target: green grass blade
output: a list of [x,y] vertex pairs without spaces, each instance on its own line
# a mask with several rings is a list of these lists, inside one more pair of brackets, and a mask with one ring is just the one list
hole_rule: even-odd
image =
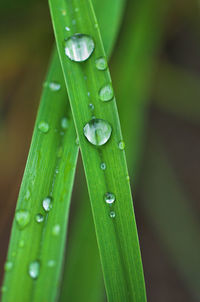
[[[75,142],[75,130],[71,118],[71,114],[66,105],[66,91],[63,78],[58,61],[57,54],[55,53],[47,78],[46,86],[44,89],[34,131],[32,142],[17,204],[17,211],[26,210],[24,220],[22,216],[20,227],[15,217],[13,225],[11,238],[8,255],[8,261],[5,267],[6,271],[5,278],[2,290],[3,294],[2,301],[40,301],[45,300],[50,301],[54,301],[57,294],[59,277],[61,269],[63,252],[65,241],[70,199],[75,169],[78,151],[78,147]],[[29,266],[32,261],[39,261],[40,266],[38,279],[30,277]],[[48,196],[52,196],[52,207],[51,211],[45,212],[42,205],[42,201]],[[69,126],[66,130],[61,126],[62,119],[67,117]],[[49,85],[53,80],[55,85],[60,84],[60,89],[53,91]],[[36,222],[36,216],[39,212],[43,215],[44,221],[40,223]],[[40,122],[48,123],[49,130],[46,123],[39,130]],[[68,125],[64,124],[64,128]],[[24,222],[25,226],[21,226]]]
[[[102,44],[99,32],[96,25],[97,23],[92,6],[90,1],[79,2],[77,1],[50,1],[51,14],[54,27],[57,45],[70,100],[76,129],[79,137],[80,146],[91,200],[94,219],[104,276],[108,299],[110,301],[146,301],[145,289],[142,266],[139,247],[136,226],[134,217],[130,187],[127,177],[128,175],[124,151],[120,149],[118,145],[122,138],[115,100],[103,104],[99,99],[98,91],[102,86],[111,81],[108,70],[102,72],[96,69],[95,64],[95,59],[105,55]],[[95,41],[95,49],[94,53],[89,60],[84,63],[73,62],[66,57],[63,44],[65,39],[71,35],[79,32],[84,33],[92,37]],[[83,129],[86,123],[91,120],[93,115],[109,122],[113,130],[111,138],[105,146],[95,147],[88,142],[83,134]],[[105,203],[104,196],[105,192],[111,192],[115,194],[116,198],[114,205],[110,206]],[[101,162],[105,162],[108,167],[104,171],[100,169]],[[89,109],[90,98],[94,106],[94,113]],[[116,216],[113,220],[110,216],[110,211],[115,211]],[[70,32],[66,32],[65,27],[70,27]],[[90,96],[87,95],[89,90]]]

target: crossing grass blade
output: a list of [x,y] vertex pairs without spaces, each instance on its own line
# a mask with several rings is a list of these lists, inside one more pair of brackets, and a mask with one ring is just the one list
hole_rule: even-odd
[[[131,194],[121,132],[115,99],[105,103],[99,100],[99,90],[102,86],[111,82],[110,76],[108,70],[102,71],[97,70],[95,66],[95,60],[100,57],[105,56],[99,31],[92,5],[90,1],[78,2],[80,1],[50,1],[50,10],[60,59],[67,87],[75,125],[79,140],[86,177],[90,196],[103,271],[108,301],[146,301],[144,280],[136,227],[133,210]],[[95,45],[95,49],[93,55],[85,62],[80,63],[74,62],[66,57],[63,44],[65,40],[75,33],[81,33],[86,34],[93,38]],[[83,128],[92,118],[92,116],[108,121],[113,130],[111,137],[105,146],[97,147],[89,143],[83,133]],[[113,205],[106,204],[104,197],[107,191],[114,194],[116,199]],[[106,170],[101,170],[100,165],[103,161],[106,165]],[[94,106],[93,113],[88,105],[92,102]],[[70,28],[70,33],[65,30],[66,26]],[[115,212],[115,219],[109,216]]]
[[[78,152],[78,148],[75,141],[75,130],[73,125],[70,111],[66,104],[66,91],[56,52],[55,51],[48,74],[42,97],[27,163],[19,195],[12,231],[7,261],[5,265],[6,272],[2,289],[2,301],[54,301],[57,294],[60,275],[63,258],[63,252],[65,241],[70,199]],[[44,211],[43,200],[47,197],[52,197],[52,209],[48,212]],[[38,219],[44,221],[36,222],[36,214],[41,214]]]

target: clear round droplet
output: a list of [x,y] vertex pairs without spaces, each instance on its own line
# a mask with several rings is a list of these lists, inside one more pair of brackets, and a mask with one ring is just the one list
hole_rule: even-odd
[[56,263],[55,262],[54,260],[50,260],[47,262],[47,266],[50,267],[54,267]]
[[115,195],[113,193],[107,192],[106,194],[105,192],[104,199],[107,204],[113,204],[115,201]]
[[51,197],[47,197],[43,200],[42,204],[45,211],[48,212],[51,210],[52,206],[52,198]]
[[94,110],[94,106],[91,102],[89,105],[90,110],[94,111],[92,110]]
[[113,89],[111,84],[109,84],[111,83],[107,84],[100,89],[99,92],[99,97],[101,101],[105,101],[105,102],[109,101],[113,98],[114,94]]
[[37,223],[40,223],[44,221],[44,217],[41,213],[37,213],[39,214],[36,214],[35,219]]
[[100,167],[103,171],[104,170],[106,169],[106,165],[103,161],[100,165]]
[[59,91],[61,88],[61,84],[55,81],[49,83],[49,88],[53,91]]
[[111,218],[115,218],[116,215],[114,211],[111,211],[109,215]]
[[105,58],[106,57],[101,57],[95,60],[96,69],[97,68],[99,70],[105,70],[107,67],[107,62]]
[[38,128],[41,132],[46,133],[49,131],[49,124],[43,121],[41,121],[38,126]]
[[7,272],[12,270],[13,266],[13,262],[9,261],[6,261],[4,266],[4,270],[7,271]]
[[28,271],[29,275],[32,279],[37,279],[39,275],[40,271],[40,263],[37,259],[36,261],[31,262],[29,265]]
[[30,221],[30,215],[29,211],[25,210],[18,210],[15,215],[15,219],[19,227],[22,228],[26,227]]
[[92,144],[98,146],[104,145],[110,138],[112,132],[112,128],[110,124],[106,121],[102,119],[98,119],[94,118],[87,123],[84,128],[84,134],[88,141]]
[[118,145],[118,146],[120,150],[124,150],[125,149],[125,145],[124,141],[120,141]]
[[52,233],[54,236],[58,236],[60,233],[60,226],[61,225],[57,224],[52,228]]
[[81,62],[86,61],[91,55],[94,50],[95,47],[93,39],[88,35],[78,33],[74,35],[65,40],[65,53],[69,59],[73,60],[71,61]]
[[66,130],[68,128],[69,124],[68,119],[65,117],[64,116],[61,120],[61,126],[63,130]]

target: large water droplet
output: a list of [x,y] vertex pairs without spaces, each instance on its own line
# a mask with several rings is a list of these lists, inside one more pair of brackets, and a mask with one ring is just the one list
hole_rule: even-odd
[[115,200],[115,195],[113,193],[107,192],[106,194],[105,192],[104,199],[107,204],[113,204]]
[[115,218],[116,215],[114,211],[111,211],[109,215],[111,218]]
[[82,62],[88,59],[91,55],[94,50],[94,46],[95,47],[93,39],[88,35],[78,33],[68,38],[65,42],[65,53],[72,61],[81,62]]
[[59,91],[61,88],[61,84],[55,81],[53,81],[49,83],[49,88],[53,91]]
[[60,232],[60,226],[61,225],[57,224],[52,228],[52,233],[54,236],[58,236]]
[[41,132],[46,133],[49,131],[49,124],[43,121],[41,121],[38,126],[38,128]]
[[95,64],[97,69],[100,70],[105,70],[107,67],[107,62],[105,58],[103,57],[99,57],[101,58],[96,59]]
[[103,161],[100,165],[100,167],[103,171],[104,170],[106,169],[106,165]]
[[44,216],[40,213],[38,213],[35,217],[36,222],[40,223],[44,221]]
[[13,262],[9,261],[6,261],[4,266],[4,270],[7,271],[11,271],[13,267]]
[[29,265],[28,271],[29,275],[32,279],[37,279],[39,275],[40,269],[40,263],[37,259],[36,261],[31,262]]
[[118,146],[120,150],[124,150],[125,149],[125,145],[124,141],[120,141],[118,145]]
[[30,215],[29,211],[25,210],[18,210],[15,215],[15,218],[17,223],[20,228],[25,228],[23,227],[27,226],[30,221]]
[[45,211],[48,212],[51,210],[52,206],[52,198],[51,197],[47,197],[43,200],[42,204]]
[[107,84],[100,89],[99,92],[99,97],[101,101],[109,101],[113,98],[114,94],[113,89],[111,84],[109,84],[111,83]]
[[99,146],[103,145],[108,141],[110,137],[112,132],[112,128],[110,124],[106,121],[102,119],[98,119],[94,118],[85,125],[84,130],[84,134],[87,139],[91,144]]

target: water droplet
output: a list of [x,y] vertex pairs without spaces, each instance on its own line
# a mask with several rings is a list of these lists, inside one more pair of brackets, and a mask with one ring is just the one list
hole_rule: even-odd
[[65,42],[65,53],[72,61],[81,62],[82,62],[88,59],[91,55],[94,50],[94,42],[92,38],[88,35],[82,34],[75,34],[67,39]]
[[11,271],[13,267],[13,262],[9,261],[6,261],[4,266],[4,270],[7,271]]
[[94,110],[94,106],[91,102],[89,105],[89,108],[92,110]]
[[49,131],[49,124],[43,121],[39,123],[38,128],[41,132],[46,133]]
[[114,94],[113,89],[111,84],[108,84],[104,86],[99,90],[99,97],[101,101],[109,101],[113,98]]
[[61,125],[62,129],[66,130],[68,128],[69,124],[68,119],[65,117],[64,116],[61,120]]
[[70,28],[66,26],[65,29],[66,31],[70,31]]
[[103,161],[100,165],[100,167],[103,171],[104,170],[106,169],[106,165]]
[[59,169],[56,169],[55,172],[57,175],[59,173]]
[[42,204],[45,211],[48,212],[51,210],[52,206],[52,198],[51,197],[47,197],[43,200]]
[[98,27],[98,24],[96,23],[95,22],[94,26],[97,30]]
[[15,215],[15,218],[17,223],[20,228],[25,228],[23,227],[27,226],[30,221],[30,215],[29,211],[25,210],[18,210]]
[[100,119],[95,119],[97,118],[93,119],[86,124],[84,128],[84,134],[87,139],[91,144],[96,145],[98,146],[103,145],[108,141],[111,135],[112,131],[112,129],[110,125],[107,121]]
[[60,232],[60,226],[61,225],[57,224],[53,227],[52,232],[52,233],[54,236],[58,236]]
[[76,145],[79,145],[79,138],[77,136],[75,143],[76,141]]
[[124,141],[120,141],[118,145],[118,146],[120,150],[124,150],[125,149],[125,145]]
[[25,243],[23,239],[22,238],[19,242],[19,247],[22,248],[24,247]]
[[54,260],[50,260],[47,262],[47,266],[50,267],[54,267],[55,265],[55,261]]
[[128,182],[130,182],[130,178],[128,174],[126,177],[126,178]]
[[112,193],[108,192],[104,195],[104,199],[107,204],[113,204],[115,200],[115,195]]
[[57,82],[53,81],[55,82],[50,82],[49,84],[49,88],[53,91],[59,91],[61,88],[61,84]]
[[90,96],[90,92],[88,92],[87,95]]
[[44,221],[44,216],[40,213],[38,213],[35,217],[36,222],[40,223]]
[[25,199],[28,200],[29,199],[31,194],[29,190],[27,190],[25,194]]
[[100,70],[105,70],[107,67],[107,62],[105,58],[103,57],[99,57],[101,58],[96,59],[95,64],[97,69]]
[[114,211],[111,211],[109,215],[111,218],[115,218],[116,215]]
[[63,153],[63,148],[61,147],[59,147],[57,153],[58,158],[61,158]]
[[37,279],[39,275],[40,269],[40,264],[38,260],[31,262],[29,265],[28,271],[29,275],[32,279]]
[[6,286],[2,286],[1,289],[2,294],[3,293],[7,291],[7,287]]

